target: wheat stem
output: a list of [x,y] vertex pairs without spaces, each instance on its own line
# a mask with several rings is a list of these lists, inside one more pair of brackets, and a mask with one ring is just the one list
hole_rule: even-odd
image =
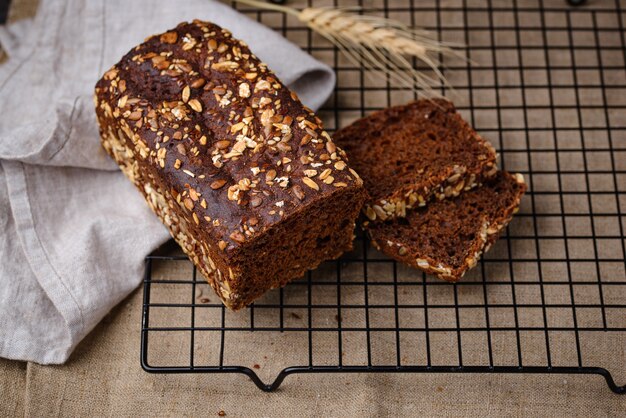
[[[437,55],[452,56],[465,59],[463,55],[453,49],[453,45],[437,41],[422,30],[410,28],[399,22],[376,16],[361,15],[353,12],[359,8],[335,8],[327,7],[296,9],[291,7],[254,0],[237,0],[238,2],[263,9],[277,11],[290,14],[294,16],[335,45],[355,65],[387,75],[391,79],[414,90],[421,90],[426,96],[435,96],[439,94],[433,89],[442,85],[450,87],[441,69]],[[425,64],[433,71],[430,75],[415,69],[410,60],[414,58]]]

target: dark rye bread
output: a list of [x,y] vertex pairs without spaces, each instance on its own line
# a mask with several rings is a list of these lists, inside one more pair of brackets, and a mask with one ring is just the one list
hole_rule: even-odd
[[406,216],[407,209],[423,206],[431,199],[455,196],[478,185],[496,173],[496,153],[492,146],[475,132],[460,116],[451,102],[442,99],[422,100],[376,112],[338,131],[333,137],[336,143],[345,150],[350,159],[351,165],[361,176],[370,197],[364,207],[364,213],[371,222]]
[[391,221],[372,223],[368,226],[368,232],[376,248],[395,259],[451,282],[458,281],[467,270],[475,266],[481,255],[485,251],[497,240],[499,233],[511,220],[513,215],[517,212],[522,196],[527,189],[521,174],[499,173],[480,187],[463,193],[457,197],[434,202],[423,208],[419,208],[407,213],[406,218],[397,218]]
[[357,174],[347,166],[344,152],[336,147],[313,112],[304,106],[242,42],[233,38],[228,31],[208,22],[195,21],[181,24],[171,31],[151,37],[131,51],[106,73],[96,86],[95,103],[103,146],[143,194],[151,207],[228,307],[236,310],[246,306],[269,289],[282,286],[325,260],[336,258],[352,247],[354,223],[365,198],[365,191]]

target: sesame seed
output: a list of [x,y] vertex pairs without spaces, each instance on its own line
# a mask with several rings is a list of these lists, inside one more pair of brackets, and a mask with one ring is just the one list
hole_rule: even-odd
[[186,174],[192,177],[195,177],[194,173],[191,172],[191,171],[183,169],[182,171]]

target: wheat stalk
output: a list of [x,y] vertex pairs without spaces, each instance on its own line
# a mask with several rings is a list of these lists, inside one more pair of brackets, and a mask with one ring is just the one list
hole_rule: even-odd
[[[386,75],[403,86],[420,91],[429,98],[439,94],[433,89],[442,85],[450,86],[440,69],[439,55],[463,57],[460,53],[452,49],[450,44],[442,43],[429,36],[427,32],[409,28],[399,22],[376,16],[354,14],[355,8],[338,8],[326,7],[298,9],[256,0],[236,0],[240,3],[268,10],[274,10],[293,15],[310,28],[325,37],[347,56],[352,63],[378,74]],[[413,57],[425,64],[433,71],[430,75],[417,70],[412,63]]]

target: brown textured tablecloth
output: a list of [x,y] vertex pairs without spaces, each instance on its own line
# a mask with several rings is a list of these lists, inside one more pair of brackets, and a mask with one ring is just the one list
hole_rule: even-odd
[[0,400],[0,416],[19,416],[23,409],[28,416],[89,416],[96,415],[119,416],[216,416],[221,409],[230,417],[311,416],[442,416],[458,415],[481,416],[621,416],[626,409],[626,397],[612,394],[600,377],[579,376],[385,375],[290,375],[277,393],[263,393],[243,375],[158,375],[145,373],[139,366],[139,327],[141,311],[141,292],[137,291],[113,311],[79,347],[66,365],[51,367],[29,363],[25,365],[0,359]]
[[[462,415],[483,416],[621,416],[626,412],[626,396],[613,395],[601,377],[562,375],[414,375],[365,374],[343,375],[296,375],[288,377],[277,393],[263,393],[243,375],[159,375],[144,373],[139,364],[140,322],[142,301],[139,289],[113,311],[80,345],[67,364],[53,367],[0,360],[0,416],[140,416],[157,415],[180,416],[200,415],[215,416],[222,410],[229,416],[436,416]],[[609,335],[597,334],[581,342],[587,346],[597,345],[597,358],[587,359],[592,364],[609,367],[620,384],[624,384],[626,361],[626,338],[623,332]],[[13,20],[31,15],[38,2],[30,0],[14,0],[10,16]],[[284,360],[297,355],[298,348],[284,344],[274,349]],[[241,341],[238,351],[249,352],[251,360],[256,354],[256,342]],[[487,91],[477,90],[475,100],[492,103],[493,99]],[[616,287],[617,292],[606,296],[614,303],[624,303],[621,287]],[[528,341],[527,352],[541,352],[543,341]],[[267,379],[275,374],[270,365],[262,364],[259,374]],[[562,160],[572,170],[582,168],[582,159]],[[583,244],[569,247],[570,254],[587,251]],[[486,126],[491,116],[478,114],[476,122]],[[352,99],[347,91],[338,101],[346,106]],[[342,85],[350,85],[349,74],[339,74]],[[517,232],[521,234],[528,227],[520,217]],[[614,275],[624,280],[623,271],[614,266]],[[397,93],[392,101],[401,102],[409,98]],[[612,227],[598,222],[596,231]],[[548,221],[541,225],[547,231],[554,227]],[[504,115],[502,124],[516,124]],[[535,145],[541,147],[541,138],[532,138]],[[545,3],[562,7],[561,0]],[[494,324],[499,320],[497,313],[491,318]],[[516,161],[512,159],[506,162],[514,166]],[[582,100],[596,100],[583,95]],[[557,205],[551,201],[545,201],[546,205]],[[541,211],[548,212],[549,207],[541,207]],[[172,346],[174,352],[184,348]],[[511,98],[520,93],[512,90]],[[603,364],[608,360],[619,364]],[[559,275],[558,268],[550,274]],[[524,247],[514,249],[523,252]]]

